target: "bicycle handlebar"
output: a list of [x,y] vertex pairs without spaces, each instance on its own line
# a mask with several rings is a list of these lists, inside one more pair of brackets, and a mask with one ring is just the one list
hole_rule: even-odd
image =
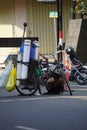
[[64,52],[62,51],[58,51],[55,53],[51,54],[48,56],[47,57],[42,54],[39,54],[40,56],[47,60],[49,58],[56,55],[61,52]]
[[47,57],[48,58],[52,56],[54,56],[63,51],[57,51],[57,52],[52,54]]

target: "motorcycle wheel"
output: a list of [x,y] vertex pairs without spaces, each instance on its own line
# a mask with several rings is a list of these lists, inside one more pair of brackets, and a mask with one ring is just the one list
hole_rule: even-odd
[[[83,85],[87,84],[87,71],[84,70],[79,70],[80,74],[79,73],[76,74],[75,79],[78,84]],[[82,74],[80,75],[80,74]],[[81,76],[82,75],[82,76]]]
[[36,74],[34,73],[33,73],[31,78],[32,79],[28,80],[28,84],[27,85],[25,84],[18,86],[16,86],[16,90],[22,95],[28,96],[32,95],[37,91],[39,83],[38,85],[38,78]]

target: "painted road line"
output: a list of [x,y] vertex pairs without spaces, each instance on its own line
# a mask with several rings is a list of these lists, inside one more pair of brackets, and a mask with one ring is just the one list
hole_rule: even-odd
[[10,100],[9,99],[5,100],[0,100],[0,103],[10,102],[17,101],[31,101],[42,100],[55,99],[64,99],[62,98],[66,99],[69,98],[70,99],[74,99],[87,100],[87,96],[78,96],[80,95],[76,96],[72,95],[74,96],[64,96],[66,95],[61,96],[57,95],[59,96],[52,96],[46,97],[42,97],[28,98],[23,98]]
[[23,126],[16,126],[15,128],[23,130],[38,130],[36,129],[30,128]]
[[4,102],[2,103],[7,102],[11,102],[15,100],[0,100],[0,102]]
[[52,99],[68,99],[66,98],[74,99],[87,100],[87,96],[54,96],[50,97],[45,97],[39,98],[41,97],[37,98],[31,98],[23,99],[19,99],[17,100],[24,101],[32,101],[39,100]]
[[70,84],[70,87],[87,87],[87,85],[83,85],[75,84]]

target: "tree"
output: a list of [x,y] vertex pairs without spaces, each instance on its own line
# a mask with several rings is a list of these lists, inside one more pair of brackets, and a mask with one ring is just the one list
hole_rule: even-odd
[[76,0],[75,13],[77,14],[81,14],[82,19],[83,17],[86,16],[87,16],[87,0]]

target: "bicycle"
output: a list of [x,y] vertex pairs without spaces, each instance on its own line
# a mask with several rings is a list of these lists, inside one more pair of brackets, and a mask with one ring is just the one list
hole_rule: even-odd
[[[72,91],[71,90],[68,82],[65,75],[65,68],[63,64],[61,63],[57,63],[59,62],[55,59],[53,64],[53,62],[48,62],[48,59],[52,56],[55,58],[54,55],[55,55],[61,52],[62,51],[57,51],[56,53],[52,54],[47,57],[46,57],[43,55],[40,56],[45,59],[47,67],[47,69],[45,69],[46,73],[48,72],[52,73],[56,73],[54,72],[58,73],[63,77],[64,81],[64,87],[65,85],[68,89],[70,93],[70,95],[72,95]],[[41,79],[42,77],[41,82],[42,85],[45,85],[47,81],[47,80],[43,78],[43,75],[42,75]],[[54,65],[51,67],[49,67],[49,63],[52,64]],[[46,89],[48,90],[47,86]],[[45,75],[45,72],[44,73]],[[42,83],[43,83],[44,84],[42,84]]]
[[[37,72],[41,71],[40,70],[38,62],[39,61],[33,60],[28,64],[25,65],[29,66],[29,70],[28,77],[27,79],[23,80],[20,79],[20,86],[16,86],[17,91],[22,95],[31,95],[35,94],[36,91],[39,90],[39,93],[42,94],[40,84],[41,86],[42,82],[41,76],[43,75],[39,76],[38,76]],[[72,92],[65,76],[64,69],[64,65],[61,63],[56,62],[56,64],[53,70],[51,70],[48,66],[48,60],[50,56],[53,56],[61,52],[59,50],[58,52],[53,54],[48,57],[46,57],[42,55],[43,58],[45,58],[47,67],[47,71],[45,72],[49,72],[52,73],[56,72],[60,73],[64,80],[64,82],[70,93],[71,96],[72,94]],[[44,85],[46,85],[47,81],[48,80],[45,80]],[[48,88],[45,86],[47,90],[48,92]]]

